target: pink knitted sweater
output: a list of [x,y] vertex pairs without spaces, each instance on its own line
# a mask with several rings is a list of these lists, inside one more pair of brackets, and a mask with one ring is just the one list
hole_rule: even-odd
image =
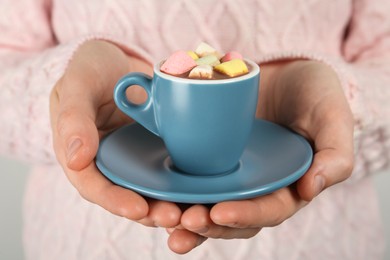
[[353,176],[348,180],[325,191],[309,205],[279,226],[262,230],[256,237],[246,240],[210,240],[187,255],[187,259],[380,259],[383,251],[382,233],[375,195],[369,175],[389,165],[390,114],[390,2],[386,0],[341,0],[337,1],[277,0],[174,0],[170,1],[148,0],[117,0],[107,1],[85,0],[1,0],[0,5],[0,119],[1,125],[0,152],[32,163],[34,167],[28,182],[24,206],[24,244],[27,259],[174,259],[182,258],[168,251],[165,240],[168,236],[164,230],[147,228],[111,214],[83,200],[69,183],[57,164],[52,149],[48,107],[50,90],[63,73],[78,46],[90,39],[109,39],[128,52],[132,51],[152,62],[158,61],[176,49],[192,49],[197,42],[203,40],[223,51],[234,49],[258,63],[262,63],[287,57],[305,58],[323,61],[333,67],[339,76],[353,111],[356,123],[356,165]]

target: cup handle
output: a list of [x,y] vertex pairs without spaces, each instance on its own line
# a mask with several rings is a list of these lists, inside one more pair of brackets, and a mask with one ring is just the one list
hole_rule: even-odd
[[[156,120],[154,113],[153,101],[152,92],[152,78],[144,73],[133,72],[135,73],[130,73],[121,78],[117,83],[114,90],[114,99],[116,104],[119,109],[129,116],[142,125],[147,129],[159,137],[159,132],[157,127]],[[127,99],[126,94],[126,90],[133,85],[138,85],[145,89],[147,93],[148,97],[146,102],[142,104],[138,105],[133,103]]]

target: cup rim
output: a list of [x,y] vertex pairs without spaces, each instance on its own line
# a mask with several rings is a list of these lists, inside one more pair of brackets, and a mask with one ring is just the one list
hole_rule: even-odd
[[154,74],[159,76],[160,77],[171,81],[187,83],[196,84],[215,84],[232,83],[245,80],[253,77],[260,73],[260,68],[258,64],[250,60],[246,59],[244,59],[245,62],[249,64],[252,68],[252,70],[248,73],[244,75],[232,78],[222,79],[213,80],[201,79],[195,79],[183,78],[164,73],[160,71],[160,68],[163,61],[158,62],[154,66]]

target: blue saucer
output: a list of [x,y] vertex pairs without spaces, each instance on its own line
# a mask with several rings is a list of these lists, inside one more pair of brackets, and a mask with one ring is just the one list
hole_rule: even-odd
[[313,155],[311,147],[307,141],[302,137],[281,126],[262,120],[256,120],[248,144],[238,165],[231,172],[215,176],[198,177],[181,172],[172,165],[167,151],[162,140],[138,124],[132,124],[121,128],[106,136],[101,142],[96,159],[96,165],[104,175],[114,183],[137,192],[148,197],[169,201],[185,203],[216,203],[221,201],[246,199],[270,193],[276,190],[291,184],[300,178],[307,170],[311,164]]

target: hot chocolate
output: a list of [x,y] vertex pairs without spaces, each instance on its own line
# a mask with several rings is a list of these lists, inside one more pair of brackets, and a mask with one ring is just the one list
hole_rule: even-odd
[[183,78],[209,80],[214,80],[227,79],[236,77],[247,74],[251,68],[243,59],[241,54],[235,51],[229,52],[223,55],[208,44],[202,42],[194,51],[176,51],[163,62],[160,68],[161,72],[163,72],[175,76]]

